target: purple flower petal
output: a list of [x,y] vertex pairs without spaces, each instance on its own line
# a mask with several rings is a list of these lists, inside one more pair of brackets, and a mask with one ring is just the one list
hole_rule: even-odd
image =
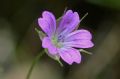
[[77,30],[67,35],[64,40],[66,41],[70,41],[81,40],[91,40],[92,38],[92,36],[90,32],[86,30],[82,29],[83,30]]
[[80,21],[78,13],[76,12],[73,13],[72,10],[68,10],[63,17],[62,17],[57,30],[57,31],[59,35],[62,31],[62,34],[66,34],[71,32],[76,28]]
[[73,32],[69,34],[64,38],[64,42],[63,45],[69,47],[83,48],[88,48],[93,47],[94,44],[93,44],[91,40],[92,38],[92,36],[90,32],[86,30],[82,29],[83,30],[78,30]]
[[48,48],[49,53],[53,55],[57,54],[57,48],[54,46],[49,38],[50,37],[44,37],[42,41],[42,47],[44,48]]
[[73,62],[80,63],[81,61],[81,57],[80,53],[77,49],[71,48],[67,49],[66,49],[59,51],[60,53],[59,54],[62,59],[66,62],[71,65]]
[[45,33],[49,36],[51,36],[53,33],[54,35],[54,33],[56,29],[56,22],[55,18],[53,14],[47,11],[44,11],[42,14],[42,18],[39,18],[38,21],[39,26],[40,26]]
[[90,48],[94,46],[94,45],[91,40],[87,40],[86,38],[86,40],[84,39],[82,40],[76,40],[68,42],[64,42],[63,45],[65,47],[70,47],[83,48]]

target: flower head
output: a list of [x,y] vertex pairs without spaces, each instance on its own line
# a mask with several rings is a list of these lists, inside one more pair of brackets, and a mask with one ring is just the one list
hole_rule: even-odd
[[83,29],[79,30],[76,30],[76,28],[80,22],[80,20],[79,16],[77,12],[73,12],[72,10],[65,11],[67,12],[62,16],[58,22],[56,21],[55,17],[51,12],[45,11],[42,13],[42,17],[38,18],[38,23],[41,28],[45,33],[46,35],[42,40],[42,47],[48,49],[49,54],[53,56],[57,56],[61,57],[64,61],[71,65],[73,62],[80,63],[81,61],[81,55],[78,49],[76,48],[88,48],[93,47],[93,45],[92,40],[91,42],[92,37],[91,33],[88,31]]

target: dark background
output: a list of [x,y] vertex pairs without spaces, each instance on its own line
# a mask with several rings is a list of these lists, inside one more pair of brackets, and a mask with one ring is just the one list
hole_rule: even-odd
[[93,48],[87,49],[86,50],[91,52],[94,54],[90,55],[84,53],[80,53],[82,54],[82,60],[81,64],[74,64],[70,66],[68,65],[63,61],[64,67],[62,67],[55,61],[46,55],[42,56],[40,60],[35,67],[35,68],[32,74],[31,79],[120,79],[120,40],[120,0],[0,0],[0,79],[25,79],[26,76],[32,61],[43,49],[41,46],[41,42],[37,33],[34,29],[35,28],[36,28],[40,29],[37,22],[38,17],[41,17],[42,12],[46,10],[51,11],[56,17],[57,18],[61,16],[66,8],[78,12],[80,17],[84,16],[84,14],[88,12],[88,16],[82,21],[79,28],[84,28],[90,31],[93,35],[93,41],[95,45]]

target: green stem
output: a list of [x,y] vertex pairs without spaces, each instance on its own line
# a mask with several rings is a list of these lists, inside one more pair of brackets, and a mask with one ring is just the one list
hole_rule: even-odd
[[42,52],[38,54],[36,58],[34,59],[28,72],[26,79],[30,79],[30,77],[34,68],[34,67],[39,60],[40,58],[44,53],[44,51],[42,51]]

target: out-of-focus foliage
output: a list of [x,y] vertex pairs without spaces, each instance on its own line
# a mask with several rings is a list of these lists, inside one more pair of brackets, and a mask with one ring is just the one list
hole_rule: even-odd
[[120,0],[87,0],[88,2],[98,5],[107,7],[115,9],[119,9],[120,11]]

